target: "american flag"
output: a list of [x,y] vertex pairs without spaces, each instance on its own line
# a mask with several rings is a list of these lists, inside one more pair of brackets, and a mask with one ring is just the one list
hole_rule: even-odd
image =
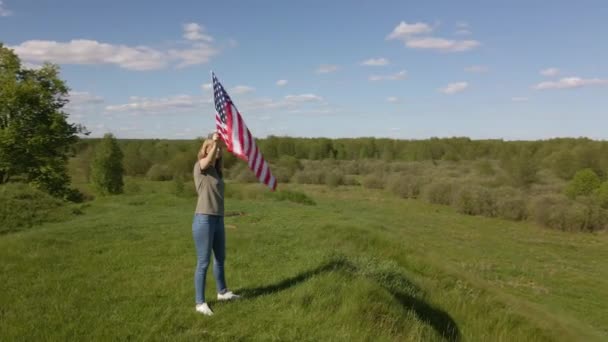
[[241,115],[214,73],[212,73],[215,106],[216,110],[216,127],[218,132],[226,144],[229,152],[248,163],[249,168],[253,171],[260,182],[268,186],[273,192],[276,188],[277,184],[276,178],[272,174],[268,165],[257,145],[251,133],[247,127]]

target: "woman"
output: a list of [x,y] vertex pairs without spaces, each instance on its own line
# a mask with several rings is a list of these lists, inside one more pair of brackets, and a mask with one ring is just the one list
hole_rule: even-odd
[[224,185],[222,169],[221,147],[218,133],[213,133],[210,139],[206,139],[198,153],[193,172],[195,185],[198,195],[198,199],[193,222],[193,235],[197,256],[197,264],[194,277],[196,307],[196,311],[206,315],[213,315],[213,311],[209,307],[205,300],[205,279],[212,249],[214,257],[214,264],[213,271],[217,286],[218,300],[226,300],[235,299],[240,297],[227,289],[224,273],[225,249],[225,234],[223,217],[224,213]]

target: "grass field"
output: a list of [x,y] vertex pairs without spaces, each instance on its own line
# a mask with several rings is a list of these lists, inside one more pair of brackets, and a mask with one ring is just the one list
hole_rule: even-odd
[[[230,303],[209,302],[217,315],[206,318],[194,312],[193,274],[196,258],[190,229],[195,198],[173,196],[170,182],[140,182],[140,192],[88,201],[81,214],[63,222],[48,223],[19,232],[0,235],[0,340],[254,340],[493,341],[596,341],[608,340],[608,235],[604,234],[566,233],[544,229],[532,224],[461,215],[452,208],[396,198],[383,192],[356,187],[290,186],[309,195],[317,204],[307,205],[260,196],[235,196],[226,202],[227,211],[238,215],[227,217],[227,280],[230,288],[244,298]],[[257,185],[229,185],[233,192],[255,193]],[[215,298],[215,287],[210,271],[207,278],[207,298]]]

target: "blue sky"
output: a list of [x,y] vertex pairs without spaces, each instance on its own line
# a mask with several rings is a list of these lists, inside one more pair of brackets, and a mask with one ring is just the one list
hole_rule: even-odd
[[29,68],[48,60],[61,65],[62,75],[71,89],[70,120],[85,124],[95,137],[111,131],[120,138],[191,138],[208,134],[214,127],[214,111],[209,90],[210,70],[214,70],[241,111],[254,136],[278,135],[340,137],[374,136],[411,139],[453,136],[480,138],[533,139],[567,136],[608,139],[608,1],[188,1],[154,2],[150,1],[4,0],[0,2],[0,41],[14,49]]

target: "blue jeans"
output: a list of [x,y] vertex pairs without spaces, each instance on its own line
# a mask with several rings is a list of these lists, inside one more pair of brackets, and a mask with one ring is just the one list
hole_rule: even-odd
[[224,274],[225,250],[225,237],[224,220],[223,216],[200,214],[196,213],[194,216],[192,228],[197,257],[197,263],[194,276],[195,294],[195,300],[197,305],[205,302],[205,283],[206,275],[210,260],[211,251],[213,250],[214,260],[214,264],[213,271],[216,282],[218,294],[226,292],[226,284]]

